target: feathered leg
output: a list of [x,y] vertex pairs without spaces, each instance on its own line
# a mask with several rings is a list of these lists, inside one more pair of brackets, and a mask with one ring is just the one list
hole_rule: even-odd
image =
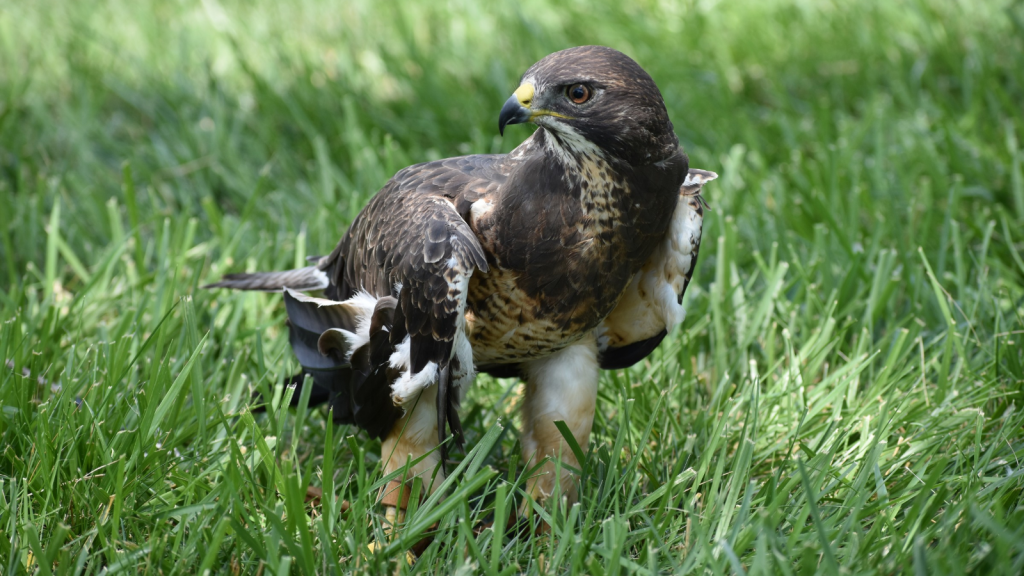
[[[414,478],[419,478],[423,484],[423,494],[430,494],[443,482],[445,475],[441,465],[441,452],[435,449],[438,445],[436,398],[437,386],[431,386],[421,392],[419,398],[412,402],[412,408],[397,421],[383,441],[381,458],[384,463],[384,474],[388,475],[404,469],[409,464],[404,481],[407,486],[411,484]],[[384,503],[393,505],[390,487],[397,487],[400,481],[394,481],[387,486],[384,492]],[[408,499],[408,494],[404,494],[402,500]]]
[[[380,493],[380,502],[384,509],[385,519],[385,533],[391,536],[399,525],[404,522],[414,484],[417,479],[422,482],[422,495],[429,495],[443,483],[445,475],[441,462],[441,450],[435,450],[438,445],[436,396],[438,386],[433,386],[421,392],[418,399],[412,402],[412,406],[395,424],[382,442],[382,457],[385,477],[399,471],[400,477],[387,483]],[[381,543],[372,543],[369,550],[374,551],[381,547]],[[416,556],[407,552],[407,562],[411,564]]]
[[547,357],[523,364],[526,388],[523,406],[523,455],[528,467],[532,468],[546,458],[550,458],[528,482],[528,492],[533,499],[545,500],[555,493],[556,471],[558,472],[559,492],[570,504],[577,501],[576,477],[564,468],[557,470],[556,462],[561,461],[579,469],[579,464],[556,425],[555,421],[564,421],[581,448],[587,449],[594,417],[599,373],[596,342],[592,335],[583,340]]

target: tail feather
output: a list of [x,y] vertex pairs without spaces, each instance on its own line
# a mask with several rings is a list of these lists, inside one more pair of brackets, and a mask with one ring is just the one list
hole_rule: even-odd
[[299,291],[324,290],[329,286],[329,280],[327,274],[316,265],[292,270],[272,272],[238,273],[225,275],[219,282],[208,284],[201,288],[207,289],[212,288],[226,288],[240,290],[278,292],[286,288]]
[[395,298],[387,297],[379,300],[373,311],[369,328],[367,343],[353,352],[352,356],[353,376],[350,386],[354,422],[365,429],[372,435],[384,439],[391,430],[402,411],[392,403],[390,395],[392,382],[399,377],[400,371],[392,367],[389,360],[395,348],[389,344],[389,334],[393,324],[394,311],[397,303]]
[[397,300],[391,297],[376,298],[362,292],[343,302],[311,297],[286,289],[284,293],[291,345],[304,371],[312,377],[317,386],[328,391],[330,404],[334,409],[334,422],[356,424],[378,438],[384,438],[401,414],[401,410],[390,399],[391,384],[400,374],[388,364],[394,349],[389,340]]
[[[324,339],[322,334],[308,329],[294,322],[288,321],[289,341],[299,363],[306,370],[331,370],[338,369],[348,366],[344,353],[327,355],[322,354],[319,349],[321,343]],[[339,342],[345,352],[347,350],[347,345],[343,339]],[[334,331],[322,333],[334,335]]]
[[321,333],[331,329],[339,329],[354,333],[358,331],[361,320],[360,316],[365,313],[366,305],[354,299],[342,302],[307,296],[287,287],[284,298],[287,313],[290,322],[306,330],[317,333],[318,338]]

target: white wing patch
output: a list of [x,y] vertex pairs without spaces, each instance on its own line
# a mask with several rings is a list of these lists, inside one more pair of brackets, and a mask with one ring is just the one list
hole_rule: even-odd
[[344,329],[340,330],[349,344],[346,360],[350,362],[353,351],[369,342],[369,332],[372,315],[378,299],[365,291],[361,290],[351,298],[342,303],[356,310],[356,332],[351,332]]
[[[411,339],[407,336],[397,347],[388,360],[392,369],[401,370],[401,376],[393,382],[391,398],[394,404],[408,410],[423,390],[437,383],[439,375],[439,365],[435,362],[428,362],[421,371],[413,373],[410,368],[411,363],[410,354]],[[450,297],[456,298],[459,303],[459,311],[457,328],[452,350],[452,383],[460,400],[476,375],[473,361],[472,348],[465,332],[466,327],[465,312],[470,275],[460,275],[448,283]]]
[[633,278],[613,310],[596,330],[600,349],[622,346],[652,338],[665,329],[670,330],[686,319],[681,296],[692,273],[701,239],[703,220],[700,193],[702,185],[718,177],[714,172],[691,169],[680,190],[679,200],[666,236],[640,271]]
[[[288,289],[290,296],[303,303],[315,304],[318,308],[333,307],[344,309],[349,318],[354,318],[355,331],[337,327],[328,328],[318,341],[319,352],[327,357],[333,349],[344,350],[345,361],[350,362],[355,350],[369,343],[372,317],[379,298],[361,290],[352,297],[342,302],[308,296]],[[402,371],[400,375],[392,384],[391,398],[394,404],[408,410],[422,391],[437,383],[440,368],[436,362],[428,362],[420,372],[412,373],[410,369],[410,339],[407,335],[395,348],[389,359],[390,368]],[[458,390],[460,400],[476,375],[473,362],[472,348],[465,332],[466,321],[461,314],[451,357],[457,359],[458,370],[453,368],[452,383]],[[450,290],[459,291],[460,307],[464,311],[469,278],[461,276],[449,286]],[[403,287],[397,283],[394,290],[399,293]]]
[[459,310],[456,333],[452,353],[452,383],[455,388],[455,392],[460,402],[476,376],[472,347],[467,334],[466,304],[468,296],[470,279],[470,275],[462,275],[453,283],[449,283],[449,294],[458,294]]
[[[409,368],[409,338],[407,337],[390,358],[391,367],[402,369],[402,374],[392,385],[392,392],[391,397],[394,404],[407,409],[409,404],[419,397],[420,392],[437,382],[438,374],[438,365],[434,362],[428,362],[421,371],[413,374]],[[404,348],[404,356],[399,355]]]
[[[343,315],[342,318],[354,319],[355,332],[339,327],[332,327],[322,334],[318,346],[320,353],[327,356],[330,349],[337,348],[345,351],[345,362],[350,361],[353,351],[369,342],[369,330],[373,312],[378,299],[365,291],[361,290],[352,297],[340,302],[328,299],[308,296],[302,293],[286,287],[284,291],[293,299],[303,304],[311,304],[320,309],[332,309]],[[338,316],[324,316],[332,319],[341,324],[344,320],[338,320]]]

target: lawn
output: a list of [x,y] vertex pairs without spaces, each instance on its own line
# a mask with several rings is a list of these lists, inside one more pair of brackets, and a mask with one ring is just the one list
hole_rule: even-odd
[[[156,0],[36,1],[0,5],[0,574],[520,573],[1023,573],[1024,569],[1024,40],[1024,3],[1013,1],[894,0],[890,2],[809,0],[514,2],[483,8],[477,2]],[[527,66],[552,51],[589,42],[610,45],[632,55],[657,80],[692,165],[720,173],[704,194],[710,204],[697,274],[687,294],[688,318],[649,359],[630,369],[602,374],[597,420],[583,469],[580,505],[543,511],[552,533],[533,537],[473,527],[514,509],[524,482],[516,435],[518,381],[480,376],[461,410],[469,441],[445,490],[421,505],[393,540],[381,533],[379,444],[353,428],[332,425],[323,409],[290,409],[282,380],[294,372],[280,295],[199,291],[198,286],[231,271],[289,268],[330,250],[363,204],[396,170],[413,163],[461,154],[511,151],[531,130],[518,125],[497,136],[497,113]],[[405,549],[428,533],[436,538],[414,565],[405,564]],[[272,399],[266,413],[249,412],[254,390]],[[305,503],[308,485],[324,490],[320,502]],[[387,544],[376,555],[365,550],[374,539]]]

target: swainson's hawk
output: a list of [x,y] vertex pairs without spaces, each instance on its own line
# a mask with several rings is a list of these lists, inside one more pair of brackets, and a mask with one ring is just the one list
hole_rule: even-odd
[[[229,275],[211,287],[284,292],[292,346],[303,368],[333,407],[335,421],[355,424],[383,440],[384,472],[390,473],[425,454],[432,453],[410,469],[434,489],[444,472],[429,480],[443,458],[437,444],[447,437],[445,424],[458,439],[462,433],[456,408],[478,371],[525,379],[522,440],[525,460],[531,464],[552,456],[576,464],[554,422],[563,419],[581,446],[587,447],[595,410],[599,368],[624,368],[646,357],[683,317],[682,297],[696,264],[703,214],[699,191],[716,174],[689,168],[660,93],[651,77],[629,57],[609,48],[588,45],[551,54],[528,69],[500,112],[499,128],[528,121],[540,127],[510,154],[465,156],[410,166],[397,173],[366,205],[331,254],[300,270]],[[530,495],[543,498],[554,492],[553,465],[550,461],[529,484]],[[575,484],[565,473],[561,493],[575,500]],[[323,299],[299,293],[323,289]],[[391,506],[400,505],[390,493],[383,500]]]

